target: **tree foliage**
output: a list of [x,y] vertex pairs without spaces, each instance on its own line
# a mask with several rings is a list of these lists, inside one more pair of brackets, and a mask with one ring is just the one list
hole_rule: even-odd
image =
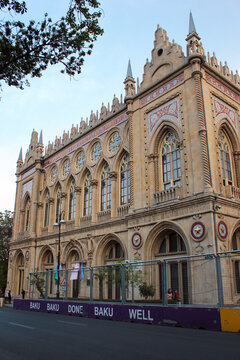
[[101,17],[100,4],[97,0],[70,0],[67,12],[62,18],[55,22],[46,13],[42,21],[37,22],[32,20],[27,24],[17,19],[28,11],[25,1],[5,0],[0,0],[0,9],[9,11],[14,20],[0,21],[0,84],[3,81],[12,86],[22,89],[24,85],[29,85],[26,76],[37,77],[41,77],[42,73],[49,65],[62,64],[62,68],[61,72],[73,76],[80,73],[86,54],[90,55],[93,47],[93,42],[104,32],[99,25],[99,18]]
[[153,297],[155,294],[155,287],[153,285],[149,284],[149,285],[145,282],[143,282],[143,283],[139,285],[139,291],[141,296],[145,298],[146,301],[148,298],[149,297]]
[[36,272],[32,273],[31,284],[36,286],[36,290],[37,289],[39,293],[41,298],[44,298],[44,294],[45,280],[42,273],[39,273],[37,268]]
[[10,211],[5,210],[7,211],[3,212],[0,212],[0,292],[4,293],[5,292],[7,277],[8,263],[9,243],[12,233],[13,217],[13,213]]

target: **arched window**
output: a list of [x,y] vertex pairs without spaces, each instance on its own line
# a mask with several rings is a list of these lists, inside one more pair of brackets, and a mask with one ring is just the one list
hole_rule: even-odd
[[91,183],[92,177],[90,173],[91,172],[88,172],[85,179],[84,186],[84,201],[83,212],[83,216],[90,216],[92,213],[92,185]]
[[[173,293],[177,292],[183,303],[189,303],[188,277],[188,263],[184,259],[176,260],[171,258],[177,258],[177,256],[181,256],[187,254],[187,250],[184,242],[180,235],[176,232],[172,230],[166,230],[159,235],[156,240],[154,250],[154,254],[156,259],[164,258],[166,261],[166,274],[167,288],[171,290]],[[160,298],[162,298],[162,283],[163,269],[161,264],[159,267],[159,286]],[[170,257],[170,261],[166,258]]]
[[48,250],[47,250],[43,256],[42,265],[42,270],[46,271],[48,274],[48,291],[49,295],[52,295],[54,290],[54,261],[52,251]]
[[129,154],[126,153],[123,158],[122,161],[120,169],[120,199],[121,205],[127,204],[130,203],[130,171]]
[[60,217],[62,210],[62,194],[61,187],[59,187],[57,192],[56,201],[56,220],[54,220],[58,223],[60,219]]
[[76,211],[76,197],[75,184],[75,180],[73,179],[70,186],[69,195],[69,220],[73,220],[75,219]]
[[25,214],[24,227],[24,231],[29,231],[30,219],[30,210],[31,202],[30,198],[28,198],[25,205]]
[[24,257],[22,253],[20,253],[17,258],[16,265],[17,263],[18,279],[18,287],[17,292],[20,296],[22,289],[24,289]]
[[105,164],[101,176],[101,211],[103,211],[111,208],[111,186],[110,169],[108,164]]
[[50,207],[49,202],[49,192],[48,192],[45,199],[44,206],[44,227],[47,227],[49,224],[49,205]]
[[[240,294],[240,265],[239,254],[237,254],[236,261],[233,257],[233,264],[234,268],[233,270],[235,282],[235,290],[237,294]],[[232,249],[235,250],[240,250],[240,229],[238,229],[234,234],[232,240]]]
[[181,168],[180,151],[178,147],[178,142],[179,142],[177,138],[173,132],[168,132],[164,137],[161,148],[162,166],[162,180],[165,191],[166,190],[174,186],[181,186]]
[[124,258],[124,252],[121,245],[117,242],[118,241],[113,240],[109,243],[107,251],[107,260],[109,261],[113,261],[121,259],[123,260]]
[[221,157],[221,165],[222,171],[223,185],[232,185],[233,183],[232,170],[232,161],[231,152],[232,154],[230,142],[224,132],[221,130],[219,134],[220,151]]

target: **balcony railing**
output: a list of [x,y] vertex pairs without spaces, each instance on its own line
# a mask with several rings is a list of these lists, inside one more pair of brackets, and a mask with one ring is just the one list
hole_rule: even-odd
[[118,216],[120,216],[120,217],[128,214],[129,208],[130,208],[130,204],[124,204],[126,205],[122,205],[117,208]]
[[175,187],[168,188],[170,189],[159,191],[161,192],[154,193],[154,204],[158,204],[164,202],[180,199],[182,196],[182,189],[179,187],[175,186]]
[[103,221],[111,218],[111,209],[109,209],[107,210],[98,212],[97,215],[98,221]]
[[236,187],[237,186],[228,185],[224,187],[225,192],[224,190],[224,195],[229,198],[234,198],[240,200],[240,188]]

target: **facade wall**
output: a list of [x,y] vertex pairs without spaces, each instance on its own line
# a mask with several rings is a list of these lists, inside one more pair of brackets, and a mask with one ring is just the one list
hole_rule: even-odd
[[[24,162],[20,157],[17,163],[17,185],[13,236],[10,246],[8,286],[17,297],[23,289],[28,290],[30,272],[56,268],[58,249],[58,230],[53,224],[61,218],[67,221],[61,227],[61,263],[64,269],[74,263],[69,260],[75,250],[78,255],[78,261],[87,266],[99,265],[116,260],[147,260],[180,255],[192,255],[234,250],[232,240],[239,228],[238,220],[240,215],[239,190],[240,167],[239,158],[239,83],[212,65],[212,58],[206,62],[202,46],[192,47],[198,38],[194,32],[187,37],[187,57],[183,53],[179,45],[169,43],[165,30],[158,28],[155,35],[155,40],[151,63],[147,62],[144,68],[143,81],[136,88],[134,79],[129,74],[125,80],[125,103],[114,98],[111,110],[103,105],[100,115],[91,114],[89,123],[81,122],[79,127],[75,127],[44,149],[37,133],[33,132],[29,148]],[[206,267],[199,277],[193,265],[188,271],[195,292],[203,293],[204,279],[216,278],[215,269]],[[228,301],[234,303],[240,300],[240,294],[232,282]],[[224,261],[222,270],[224,274],[231,274],[234,279],[232,263]],[[141,244],[135,247],[132,242],[135,232],[141,235]],[[120,244],[122,255],[110,257],[111,251],[117,251],[116,244]],[[161,251],[161,244],[166,240],[168,250]],[[177,249],[171,250],[171,241],[177,241]],[[52,253],[52,261],[47,263],[45,256]],[[202,301],[212,302],[206,293]],[[24,271],[23,281],[19,279],[20,270]],[[71,196],[75,199],[70,207]],[[180,248],[181,240],[186,245]],[[223,149],[224,140],[228,148]],[[172,149],[165,157],[164,152]],[[219,233],[221,223],[223,234]],[[111,198],[111,207],[107,204]],[[58,213],[56,209],[61,202]],[[223,165],[228,167],[223,171]],[[81,158],[81,151],[85,158]],[[103,191],[104,180],[106,185]]]

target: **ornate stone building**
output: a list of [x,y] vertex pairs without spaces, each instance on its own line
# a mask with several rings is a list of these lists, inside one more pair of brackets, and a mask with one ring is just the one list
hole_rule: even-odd
[[[61,217],[67,222],[61,226],[61,264],[63,268],[73,268],[78,261],[88,266],[114,262],[119,259],[126,260],[138,260],[161,259],[162,257],[213,253],[240,249],[240,142],[239,137],[240,77],[229,70],[227,63],[223,64],[214,56],[206,55],[190,14],[189,33],[186,39],[186,55],[178,44],[169,41],[165,30],[158,27],[155,33],[155,39],[150,61],[146,60],[142,82],[133,79],[130,61],[125,80],[125,100],[114,97],[112,105],[107,107],[103,104],[100,113],[91,113],[89,121],[81,121],[79,126],[72,126],[71,130],[44,148],[41,135],[33,131],[29,148],[23,162],[21,150],[17,164],[17,184],[13,236],[10,246],[8,285],[14,296],[20,295],[22,288],[29,290],[29,273],[37,269],[48,270],[56,268],[58,247],[58,229],[52,225]],[[192,297],[189,282],[189,269],[187,261],[171,265],[169,272],[169,284],[177,278],[177,287],[181,296]],[[236,303],[240,298],[240,262],[233,258],[224,265],[223,273],[229,273],[232,280],[228,283],[229,302]],[[196,278],[207,274],[194,273],[193,268],[191,286],[196,286]],[[187,286],[187,295],[182,293]]]

